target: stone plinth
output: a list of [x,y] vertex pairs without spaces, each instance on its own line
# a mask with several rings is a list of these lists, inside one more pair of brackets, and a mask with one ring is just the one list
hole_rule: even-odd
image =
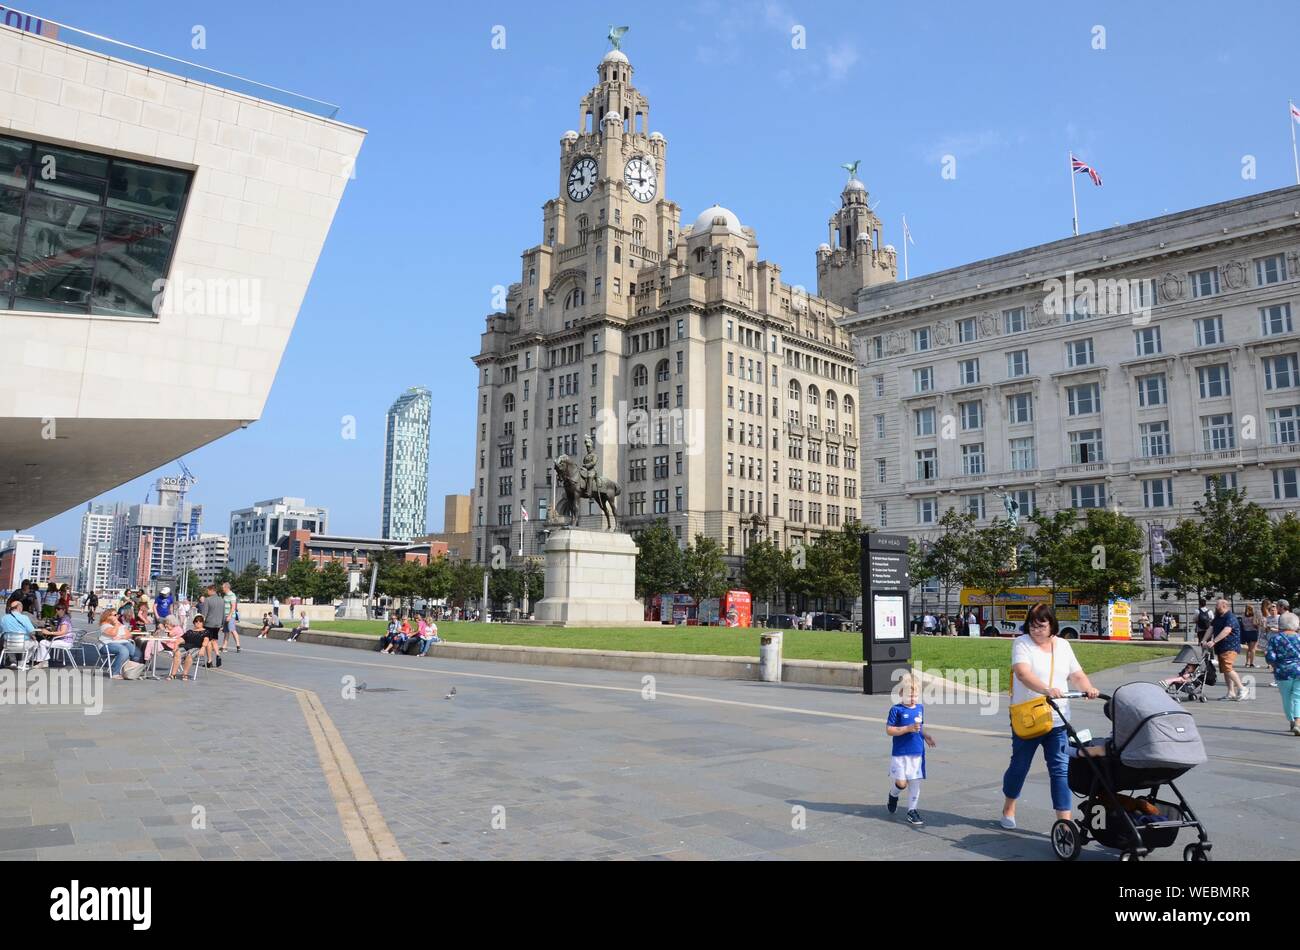
[[357,619],[364,620],[369,618],[364,600],[357,597],[349,597],[344,599],[342,609],[338,614],[339,619]]
[[638,549],[629,534],[567,529],[551,532],[545,547],[545,598],[536,605],[536,617],[539,623],[562,626],[613,626],[640,625],[645,617],[643,607],[635,598],[635,565]]

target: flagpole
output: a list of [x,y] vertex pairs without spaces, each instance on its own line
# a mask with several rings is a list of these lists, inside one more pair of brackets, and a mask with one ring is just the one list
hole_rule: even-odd
[[1077,202],[1077,195],[1075,183],[1076,174],[1073,167],[1074,158],[1071,151],[1069,154],[1069,165],[1072,195],[1073,213],[1072,223],[1074,236],[1078,236],[1079,232]]
[[1289,114],[1293,151],[1293,161],[1295,165],[1296,183],[1300,186],[1300,153],[1297,153],[1297,146],[1296,127],[1297,121],[1294,109],[1295,107],[1293,102],[1289,102]]
[[903,230],[904,260],[904,275],[906,281],[909,277],[908,254],[908,229],[906,223],[905,213],[903,216],[902,214]]
[[[520,525],[520,536],[519,557],[522,558],[524,551],[524,527],[525,521],[521,518]],[[521,511],[524,510],[521,504]]]

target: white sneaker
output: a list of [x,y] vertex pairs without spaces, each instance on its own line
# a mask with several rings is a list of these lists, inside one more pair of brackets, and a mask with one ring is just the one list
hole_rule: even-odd
[[1012,830],[1016,829],[1017,825],[1014,816],[1009,816],[1003,815],[1000,819],[1000,825],[1003,829]]

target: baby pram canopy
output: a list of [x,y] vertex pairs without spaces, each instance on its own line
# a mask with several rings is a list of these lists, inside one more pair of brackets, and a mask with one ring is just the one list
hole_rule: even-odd
[[1133,768],[1162,769],[1186,769],[1206,762],[1206,753],[1193,716],[1156,683],[1135,682],[1122,685],[1113,692],[1108,708],[1114,726],[1113,741],[1122,763]]
[[1191,663],[1200,664],[1204,659],[1204,651],[1199,645],[1189,644],[1182,647],[1172,662],[1180,665],[1193,664]]

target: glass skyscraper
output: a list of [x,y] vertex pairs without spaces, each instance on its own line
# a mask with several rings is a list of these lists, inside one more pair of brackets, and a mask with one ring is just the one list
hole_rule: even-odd
[[430,436],[431,392],[423,387],[412,387],[399,396],[387,412],[382,523],[382,538],[397,540],[409,540],[426,532],[428,469]]

